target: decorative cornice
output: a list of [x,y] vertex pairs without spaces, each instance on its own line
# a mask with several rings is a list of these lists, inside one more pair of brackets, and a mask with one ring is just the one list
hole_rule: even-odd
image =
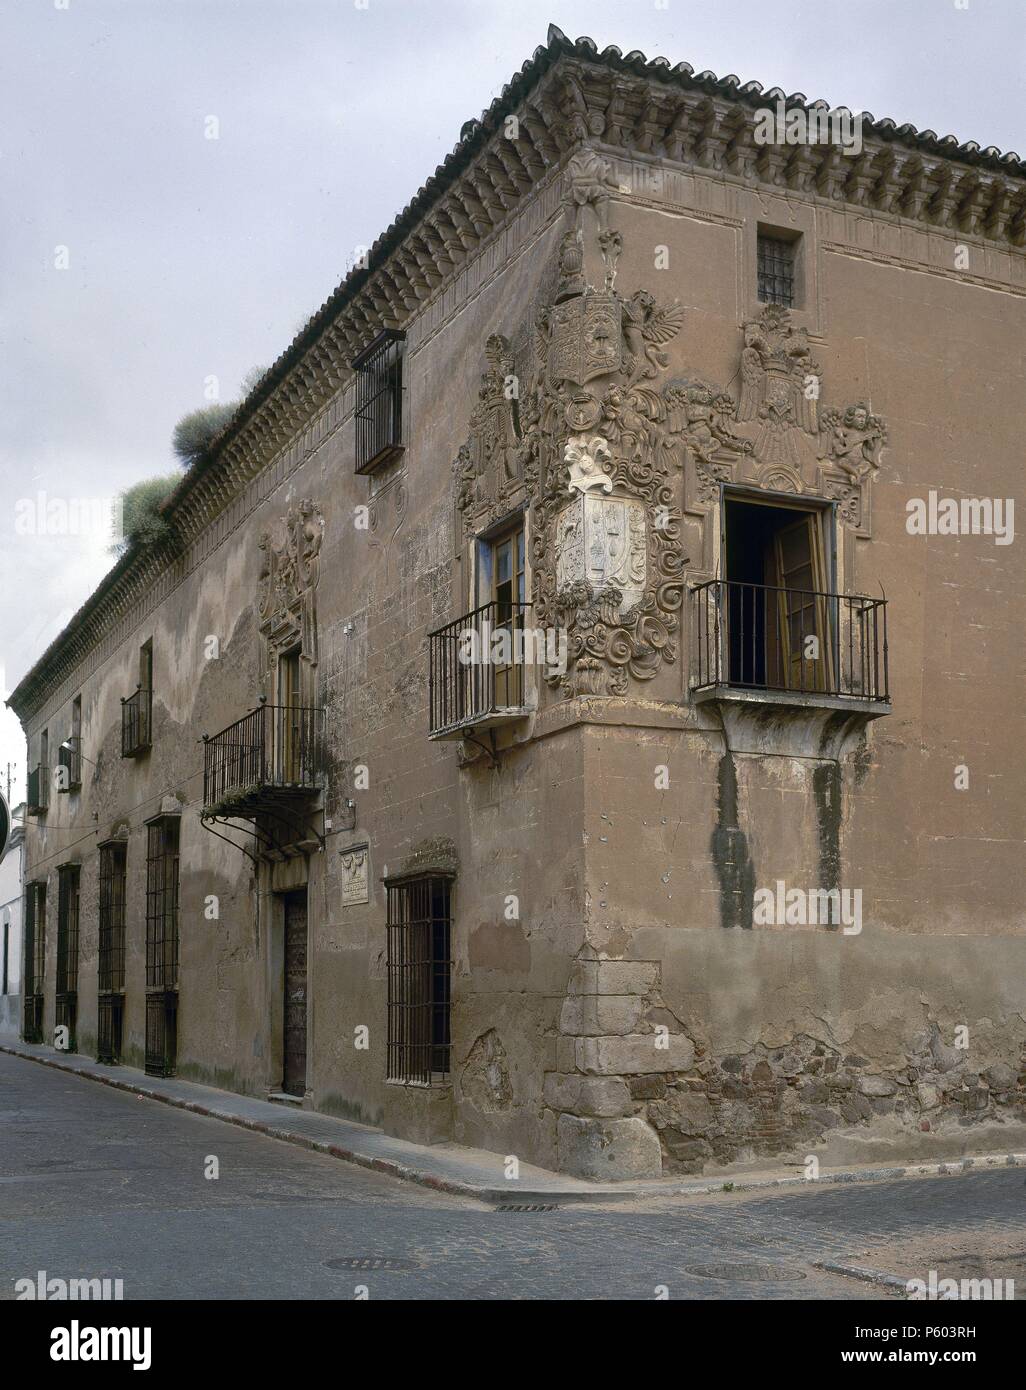
[[[585,141],[599,140],[610,152],[640,153],[686,167],[740,179],[745,183],[919,221],[938,229],[1020,248],[1026,246],[1026,165],[1017,155],[862,114],[863,151],[849,158],[832,145],[759,146],[754,139],[757,111],[780,101],[788,109],[825,110],[827,103],[704,71],[612,47],[602,50],[587,36],[573,41],[552,25],[546,39],[481,116],[464,125],[458,145],[262,378],[163,507],[180,549],[184,549],[283,451],[351,378],[351,362],[383,326],[402,327],[516,214],[531,191]],[[60,684],[60,667],[99,638],[136,595],[152,586],[173,560],[175,551],[133,549],[116,566],[20,683],[7,702],[22,719],[29,717]]]

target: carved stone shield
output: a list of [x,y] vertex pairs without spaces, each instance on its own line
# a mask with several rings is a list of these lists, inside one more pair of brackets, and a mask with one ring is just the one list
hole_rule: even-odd
[[553,381],[567,380],[580,386],[592,378],[619,371],[622,364],[622,315],[618,300],[613,294],[590,293],[566,301],[554,306],[551,313],[551,336],[549,352],[549,374]]

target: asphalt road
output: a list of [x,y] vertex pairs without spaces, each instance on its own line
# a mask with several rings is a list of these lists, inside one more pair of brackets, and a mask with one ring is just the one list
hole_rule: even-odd
[[18,1278],[122,1278],[125,1299],[349,1299],[366,1290],[371,1299],[873,1299],[901,1297],[899,1291],[815,1268],[820,1260],[867,1266],[905,1278],[940,1274],[1013,1276],[1026,1294],[1026,1187],[1023,1170],[1011,1168],[920,1180],[807,1188],[781,1195],[736,1194],[512,1212],[430,1191],[216,1121],[0,1053],[0,1301],[13,1299]]

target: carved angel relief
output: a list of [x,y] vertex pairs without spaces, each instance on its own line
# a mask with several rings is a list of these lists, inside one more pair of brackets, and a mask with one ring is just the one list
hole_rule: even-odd
[[460,449],[454,465],[457,493],[457,506],[463,515],[465,528],[471,533],[489,524],[511,510],[513,497],[523,482],[522,431],[518,403],[518,387],[510,344],[503,336],[493,335],[487,341],[485,351],[487,371],[482,375],[478,401],[471,415],[469,439]]
[[321,512],[310,499],[303,499],[261,535],[259,543],[262,554],[259,581],[259,627],[271,653],[301,645],[304,658],[315,662],[317,658],[317,636],[315,598],[324,522]]
[[789,309],[768,304],[757,318],[744,323],[739,368],[740,385],[737,406],[730,396],[702,383],[671,384],[667,393],[687,416],[687,423],[679,429],[685,448],[681,461],[686,467],[686,510],[701,513],[717,502],[721,482],[745,482],[768,490],[818,495],[837,500],[841,521],[863,537],[869,534],[869,489],[887,437],[885,424],[863,401],[843,409],[821,407],[819,368],[812,358],[806,331],[793,325]]

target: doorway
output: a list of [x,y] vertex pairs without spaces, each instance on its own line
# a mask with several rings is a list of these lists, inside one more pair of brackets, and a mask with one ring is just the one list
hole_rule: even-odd
[[729,496],[725,498],[724,571],[726,579],[726,652],[730,685],[822,693],[832,689],[837,625],[836,598],[829,593],[830,558],[826,523],[830,514],[823,508]]
[[305,890],[283,894],[284,941],[283,1056],[283,1074],[282,1089],[287,1094],[301,1097],[305,1094],[307,1078],[307,997],[308,987],[307,894]]

